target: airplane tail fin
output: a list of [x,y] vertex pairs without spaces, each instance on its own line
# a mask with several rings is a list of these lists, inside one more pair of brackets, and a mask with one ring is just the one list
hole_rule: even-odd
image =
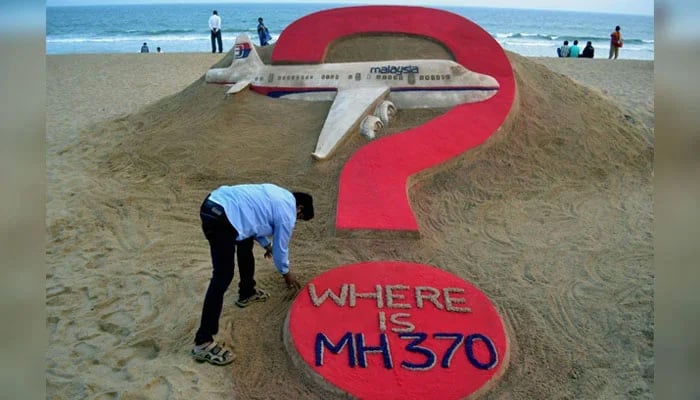
[[240,34],[236,37],[236,41],[234,47],[234,55],[233,59],[232,66],[238,63],[251,63],[257,66],[263,64],[255,48],[248,35],[244,34]]
[[218,68],[210,69],[206,74],[206,82],[211,83],[234,83],[242,79],[248,78],[257,72],[258,69],[264,65],[249,37],[245,34],[241,34],[237,36],[233,51],[233,59],[231,65],[226,68]]

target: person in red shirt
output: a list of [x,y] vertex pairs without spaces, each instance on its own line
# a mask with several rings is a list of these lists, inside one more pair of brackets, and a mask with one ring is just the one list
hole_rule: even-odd
[[621,30],[620,26],[616,26],[615,31],[611,33],[610,37],[611,37],[609,56],[609,59],[617,59],[619,54],[619,49],[623,46],[623,42],[620,30]]

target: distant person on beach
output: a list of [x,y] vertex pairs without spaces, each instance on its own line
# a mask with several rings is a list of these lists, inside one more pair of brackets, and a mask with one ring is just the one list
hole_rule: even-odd
[[258,20],[257,32],[259,37],[260,42],[260,46],[265,46],[269,44],[269,40],[271,40],[271,37],[269,33],[268,28],[264,25],[262,17],[259,17]]
[[561,57],[569,57],[569,54],[570,50],[568,44],[569,44],[568,40],[565,40],[560,48],[557,49],[558,56]]
[[585,58],[594,58],[594,51],[595,51],[591,41],[588,41],[581,54],[580,57]]
[[140,52],[143,53],[149,53],[149,49],[146,42],[144,42],[141,48]]
[[616,26],[614,32],[612,32],[610,36],[611,38],[610,44],[609,59],[617,59],[619,54],[619,50],[623,45],[623,40],[621,34],[621,30],[620,26]]
[[[290,270],[288,246],[297,220],[301,219],[307,221],[314,217],[313,199],[311,195],[301,192],[291,192],[273,184],[245,184],[231,186],[221,186],[210,193],[201,205],[200,214],[203,232],[210,245],[213,271],[204,300],[200,326],[196,334],[191,356],[198,362],[207,362],[217,365],[225,365],[233,361],[233,353],[225,344],[216,342],[213,337],[218,331],[224,296],[234,276],[234,257],[238,262],[240,281],[236,306],[244,308],[256,302],[265,302],[270,294],[256,287],[255,274],[254,241],[265,249],[264,258],[273,260],[276,268],[283,277],[288,289],[297,290],[302,286]],[[269,235],[273,237],[272,244],[268,239]]]
[[157,53],[162,53],[161,47],[157,47]]
[[221,23],[221,19],[218,14],[217,10],[213,10],[213,13],[208,22],[211,33],[211,39],[212,53],[216,53],[216,45],[218,45],[218,52],[222,54],[223,43],[222,45]]
[[569,56],[573,58],[578,58],[580,53],[580,49],[578,45],[578,40],[574,40],[573,44],[570,48],[569,52]]

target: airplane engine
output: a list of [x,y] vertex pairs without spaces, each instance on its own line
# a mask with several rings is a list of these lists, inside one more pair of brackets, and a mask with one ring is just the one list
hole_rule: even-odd
[[374,114],[376,116],[381,120],[384,126],[388,126],[390,120],[396,115],[397,109],[391,101],[385,100],[376,107]]
[[379,118],[373,115],[367,115],[363,120],[360,127],[360,131],[362,135],[366,138],[370,140],[374,139],[379,131],[383,128],[384,124]]

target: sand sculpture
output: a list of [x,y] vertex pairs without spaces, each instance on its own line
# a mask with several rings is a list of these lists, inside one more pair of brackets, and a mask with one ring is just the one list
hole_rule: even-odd
[[344,63],[323,63],[316,65],[288,65],[276,66],[263,64],[247,35],[241,34],[236,39],[232,62],[229,67],[210,69],[206,75],[206,82],[230,85],[226,95],[237,93],[248,87],[253,91],[273,97],[313,101],[332,101],[332,105],[320,134],[312,156],[319,160],[327,159],[344,138],[359,127],[362,134],[369,139],[374,139],[383,126],[387,125],[397,109],[444,108],[466,103],[483,101],[493,96],[498,91],[498,82],[490,76],[473,72],[450,60],[398,60]]
[[[486,296],[467,282],[433,267],[393,261],[383,261],[338,267],[317,277],[303,288],[289,311],[284,332],[287,349],[297,365],[308,373],[309,378],[329,390],[365,399],[428,398],[458,399],[478,396],[501,376],[508,363],[508,340],[502,320]],[[323,62],[323,46],[344,36],[377,30],[427,36],[442,42],[471,75],[476,93],[487,93],[468,102],[461,101],[443,116],[411,130],[384,137],[365,146],[352,156],[341,174],[336,227],[354,234],[368,230],[418,232],[406,195],[407,178],[425,169],[432,168],[482,142],[497,130],[509,113],[515,94],[515,86],[510,64],[500,46],[478,26],[460,16],[443,11],[413,7],[380,7],[353,7],[322,11],[295,21],[282,35],[273,54],[273,60],[288,62],[312,61]],[[373,101],[387,97],[386,86],[382,85],[373,96],[364,96]],[[313,37],[317,46],[306,47],[306,38]],[[340,90],[326,123],[332,120]],[[382,19],[365,18],[368,15],[384,15]],[[368,107],[362,106],[358,114],[365,115]],[[435,21],[438,28],[430,24],[414,22]]]

